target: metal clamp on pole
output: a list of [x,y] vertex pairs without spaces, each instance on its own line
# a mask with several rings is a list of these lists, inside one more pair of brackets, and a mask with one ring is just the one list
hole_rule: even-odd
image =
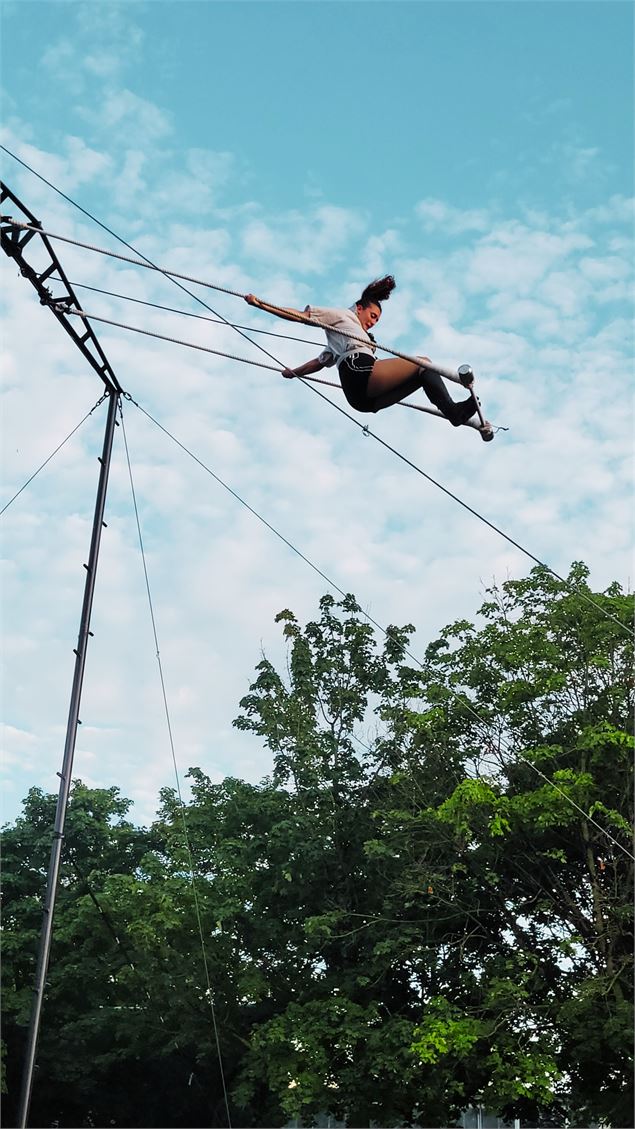
[[476,411],[480,421],[480,426],[479,430],[482,438],[486,443],[494,439],[494,432],[490,424],[486,420],[483,415],[480,402],[474,392],[474,374],[470,364],[462,364],[457,370],[460,383],[471,392],[476,407]]

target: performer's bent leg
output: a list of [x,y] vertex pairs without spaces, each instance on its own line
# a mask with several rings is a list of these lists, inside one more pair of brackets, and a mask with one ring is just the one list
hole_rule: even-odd
[[417,366],[415,363],[397,358],[393,359],[376,361],[368,381],[365,396],[365,406],[359,410],[376,412],[397,403],[421,387],[429,399],[454,426],[458,426],[468,421],[476,412],[477,408],[472,396],[458,403],[453,401],[440,374],[434,370]]
[[403,381],[388,391],[374,396],[369,396],[368,402],[370,406],[367,410],[376,412],[400,402],[413,393],[419,390],[421,386],[421,375],[417,375]]
[[428,398],[456,428],[465,423],[477,412],[476,404],[472,395],[466,400],[458,402],[453,401],[448,392],[445,382],[438,372],[427,368],[420,370],[420,380],[423,390]]

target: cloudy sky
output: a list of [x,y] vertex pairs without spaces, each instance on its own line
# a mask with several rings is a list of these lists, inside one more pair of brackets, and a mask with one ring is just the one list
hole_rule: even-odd
[[[598,590],[614,579],[630,587],[632,400],[632,5],[624,3],[391,3],[40,2],[2,3],[2,144],[155,262],[230,289],[287,304],[349,305],[369,279],[390,270],[399,282],[377,332],[381,342],[449,364],[472,363],[488,418],[510,428],[486,446],[473,431],[396,407],[362,422],[560,573],[583,558]],[[413,622],[417,654],[454,617],[474,618],[486,584],[528,574],[530,561],[305,388],[270,372],[94,323],[100,341],[123,387],[274,527],[382,624]],[[217,780],[228,774],[259,780],[271,766],[258,740],[231,728],[262,651],[280,665],[285,655],[274,615],[287,606],[306,621],[327,584],[139,412],[126,403],[125,416],[179,769],[198,764]],[[105,413],[102,405],[1,518],[3,618],[4,818],[13,820],[30,785],[57,791]],[[135,819],[151,820],[160,787],[174,781],[121,429],[116,437],[74,774],[94,786],[116,785],[135,802]],[[101,383],[31,287],[2,256],[3,505],[97,401]],[[163,277],[59,242],[57,252],[88,312],[269,363],[232,329],[94,293],[79,284],[204,314],[205,310]],[[51,231],[127,254],[112,238],[3,152],[2,179]],[[228,295],[197,287],[196,292],[227,320],[284,333],[295,331]],[[283,364],[301,363],[322,347],[261,337]]]

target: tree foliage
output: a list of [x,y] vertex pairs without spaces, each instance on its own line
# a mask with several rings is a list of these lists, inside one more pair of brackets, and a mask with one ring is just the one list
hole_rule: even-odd
[[[463,620],[446,628],[417,665],[410,653],[411,625],[376,636],[353,598],[322,597],[317,618],[302,627],[288,609],[278,616],[289,647],[284,674],[263,658],[235,724],[263,741],[272,754],[272,774],[256,786],[230,777],[216,785],[199,769],[190,770],[192,797],[184,812],[172,790],[166,789],[151,829],[134,828],[117,789],[91,790],[76,782],[72,794],[33,1104],[33,1124],[226,1125],[219,1050],[233,1121],[243,1125],[271,1125],[328,1111],[354,1125],[450,1124],[470,1102],[531,1124],[629,1124],[631,1113],[631,929],[632,601],[615,584],[604,593],[590,593],[586,568],[577,564],[568,579],[596,603],[582,601],[542,569],[488,591],[476,625]],[[5,831],[4,1004],[9,1118],[14,1105],[33,977],[41,896],[53,822],[54,799],[33,789],[19,819]]]

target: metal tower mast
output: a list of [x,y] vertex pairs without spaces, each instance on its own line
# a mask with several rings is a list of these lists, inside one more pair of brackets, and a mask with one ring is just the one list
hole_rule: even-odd
[[[12,225],[12,217],[2,214],[0,218],[0,240],[3,251],[17,263],[21,273],[35,288],[42,304],[49,307],[104,383],[108,407],[88,558],[71,693],[51,852],[48,871],[26,1055],[23,1072],[18,1125],[23,1129],[27,1126],[32,1091],[41,1016],[50,955],[53,921],[73,764],[95,584],[106,498],[116,417],[123,391],[90,325],[83,319],[78,330],[65,311],[81,307],[48,238],[33,231],[24,232]],[[19,221],[42,227],[37,219],[4,184],[0,182],[0,206],[4,209],[8,200],[21,213]],[[55,297],[47,284],[55,272]],[[27,247],[30,253],[31,263],[24,257]]]

